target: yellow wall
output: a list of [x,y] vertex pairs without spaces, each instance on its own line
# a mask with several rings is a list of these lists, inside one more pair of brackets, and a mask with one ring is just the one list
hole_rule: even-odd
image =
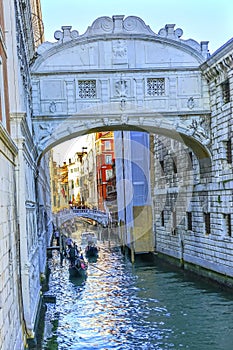
[[132,231],[132,235],[131,240],[133,243],[133,245],[135,253],[153,252],[154,250],[154,237],[152,227],[152,210],[151,206],[135,206],[134,208],[133,206],[134,223],[134,227]]

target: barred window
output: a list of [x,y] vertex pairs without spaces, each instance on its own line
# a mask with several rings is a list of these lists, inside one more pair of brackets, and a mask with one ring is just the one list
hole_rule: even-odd
[[175,155],[173,158],[173,172],[176,173],[177,173],[177,158]]
[[165,218],[164,211],[162,211],[161,214],[161,226],[163,226],[164,228],[165,224]]
[[208,236],[211,232],[210,225],[210,213],[204,213],[205,230],[205,232]]
[[223,83],[221,84],[222,88],[222,92],[223,102],[226,103],[230,102],[230,88],[229,81],[228,79]]
[[174,209],[172,212],[172,234],[175,235],[176,235],[177,221],[176,211]]
[[147,81],[147,95],[152,96],[160,96],[165,94],[165,79],[163,78],[148,78]]
[[187,229],[191,231],[192,231],[192,212],[188,212],[186,213],[187,217]]
[[230,237],[232,237],[232,233],[231,222],[231,214],[224,214],[225,223],[225,227],[227,235]]
[[193,156],[192,152],[188,152],[188,157],[187,155],[188,160],[187,158],[188,164],[188,170],[192,170],[193,168]]
[[87,99],[96,98],[96,80],[79,80],[78,83],[79,93],[79,97],[83,99]]
[[160,160],[162,161],[159,161],[161,169],[161,175],[164,175],[164,160]]
[[231,139],[229,139],[226,143],[226,155],[227,161],[230,165],[232,162],[232,146]]

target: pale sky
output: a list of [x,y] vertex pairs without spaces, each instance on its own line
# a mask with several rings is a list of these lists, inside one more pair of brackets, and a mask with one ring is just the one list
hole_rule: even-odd
[[[233,37],[233,1],[229,0],[41,0],[42,14],[45,32],[45,40],[54,42],[54,31],[61,30],[61,26],[68,25],[72,26],[72,30],[78,30],[80,35],[84,33],[87,29],[98,17],[107,16],[111,17],[115,15],[135,16],[139,17],[156,33],[167,24],[176,24],[176,28],[181,28],[183,31],[182,39],[193,39],[198,42],[203,41],[209,41],[209,50],[211,54]],[[56,147],[54,150],[57,156],[56,160],[61,164],[75,153],[83,142],[74,139]]]
[[156,33],[166,24],[176,24],[176,28],[181,28],[183,31],[182,39],[193,39],[198,42],[203,41],[209,41],[209,49],[211,54],[233,37],[233,1],[229,0],[41,0],[42,14],[44,24],[46,41],[54,41],[54,32],[61,29],[61,26],[67,25],[71,25],[73,30],[78,30],[80,35],[86,31],[87,27],[91,25],[96,18],[103,16],[107,16],[111,17],[114,15],[137,16],[143,19],[146,24]]

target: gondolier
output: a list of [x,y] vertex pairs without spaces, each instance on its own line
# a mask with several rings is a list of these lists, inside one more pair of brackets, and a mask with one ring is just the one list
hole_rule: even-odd
[[73,265],[75,264],[75,260],[79,257],[79,253],[78,252],[77,247],[74,243],[74,245],[71,245],[67,252],[68,259],[70,260],[70,264]]

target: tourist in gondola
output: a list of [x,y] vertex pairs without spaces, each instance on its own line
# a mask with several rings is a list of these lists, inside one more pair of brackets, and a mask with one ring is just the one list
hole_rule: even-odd
[[69,250],[72,246],[73,242],[71,238],[69,236],[66,240],[66,244]]
[[60,244],[60,235],[58,230],[57,229],[54,233],[54,236],[56,240],[56,245],[59,246]]

